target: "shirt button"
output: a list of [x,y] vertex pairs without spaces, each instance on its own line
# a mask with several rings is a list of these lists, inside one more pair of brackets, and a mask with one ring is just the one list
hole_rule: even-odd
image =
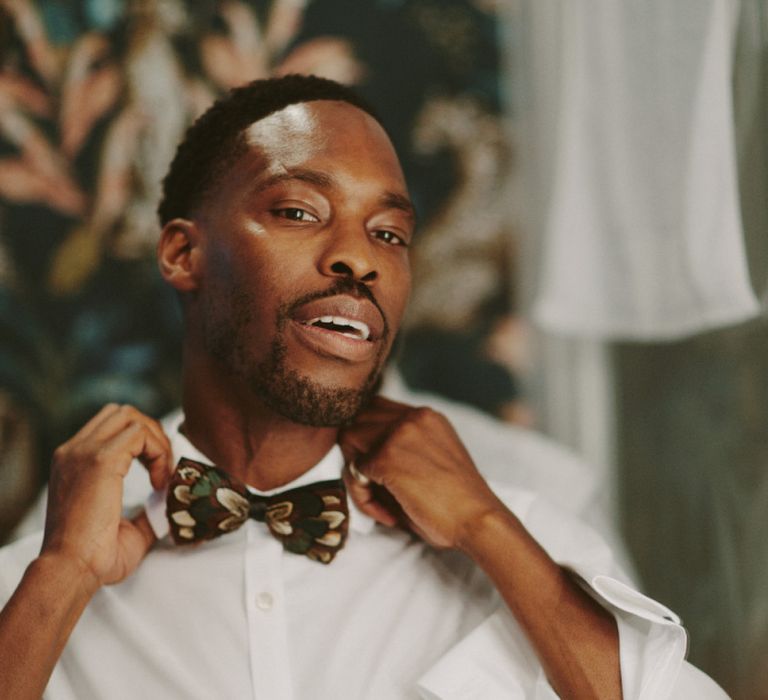
[[260,592],[256,597],[256,604],[257,608],[263,611],[267,611],[271,610],[274,604],[274,599],[271,593],[267,592]]

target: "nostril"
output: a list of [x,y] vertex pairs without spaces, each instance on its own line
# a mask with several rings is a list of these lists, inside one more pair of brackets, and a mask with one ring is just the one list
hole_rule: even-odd
[[353,275],[353,271],[348,265],[340,261],[336,261],[331,266],[331,271],[337,274]]
[[[356,278],[357,276],[355,272],[351,266],[342,261],[337,261],[330,265],[330,271],[335,274]],[[371,270],[364,275],[360,277],[360,281],[368,283],[376,280],[378,275],[376,270]]]

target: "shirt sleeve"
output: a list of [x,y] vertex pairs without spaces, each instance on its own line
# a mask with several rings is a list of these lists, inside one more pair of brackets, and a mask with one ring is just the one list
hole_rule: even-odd
[[[506,489],[499,493],[533,536],[558,563],[574,572],[587,592],[614,615],[618,626],[623,697],[627,700],[726,700],[727,696],[715,682],[686,662],[687,635],[677,615],[663,605],[635,590],[616,564],[608,548],[597,534],[575,519],[559,511],[526,492],[512,492]],[[509,610],[502,603],[499,609],[451,649],[420,679],[418,687],[422,697],[429,700],[517,699],[536,700],[551,700],[559,698],[548,682],[531,646]]]

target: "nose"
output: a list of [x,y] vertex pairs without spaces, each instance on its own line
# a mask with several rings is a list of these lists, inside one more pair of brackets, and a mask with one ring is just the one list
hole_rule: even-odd
[[361,282],[369,284],[374,283],[379,276],[376,254],[373,242],[366,230],[360,226],[349,226],[339,225],[330,232],[319,262],[319,267],[322,274],[332,277],[348,277]]

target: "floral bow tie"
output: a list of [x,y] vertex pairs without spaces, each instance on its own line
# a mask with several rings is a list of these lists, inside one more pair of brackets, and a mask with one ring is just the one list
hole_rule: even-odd
[[344,545],[348,528],[348,512],[345,486],[341,479],[317,482],[269,496],[262,496],[250,493],[245,485],[218,468],[191,460],[182,457],[168,487],[166,510],[173,539],[178,544],[187,544],[212,539],[238,528],[250,517],[267,524],[270,531],[283,545],[287,551],[305,555],[314,560],[327,564]]

